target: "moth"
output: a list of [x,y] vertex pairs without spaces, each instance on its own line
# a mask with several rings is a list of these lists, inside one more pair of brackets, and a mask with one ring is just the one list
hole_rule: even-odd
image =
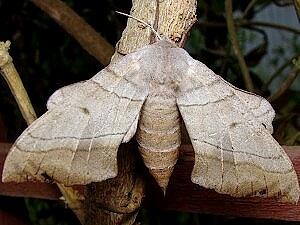
[[118,172],[117,163],[117,151],[121,143],[128,142],[135,134],[139,147],[139,151],[147,167],[163,191],[167,189],[168,182],[178,158],[181,140],[180,123],[182,119],[186,127],[195,152],[195,162],[191,177],[193,183],[236,197],[255,196],[272,197],[282,201],[297,202],[299,197],[299,186],[296,173],[290,160],[284,151],[272,136],[272,123],[275,113],[268,101],[261,97],[239,89],[228,83],[202,63],[194,59],[184,50],[163,39],[125,56],[116,62],[112,63],[89,80],[73,84],[57,90],[49,99],[47,105],[48,111],[24,131],[11,148],[4,165],[3,182],[15,181],[20,182],[31,180],[45,180],[44,174],[55,181],[66,185],[83,184],[102,181],[116,176]]

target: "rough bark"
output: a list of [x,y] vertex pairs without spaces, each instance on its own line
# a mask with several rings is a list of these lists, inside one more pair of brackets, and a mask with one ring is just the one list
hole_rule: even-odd
[[[152,1],[134,0],[131,11],[131,15],[144,21],[150,25],[155,29],[157,29],[158,33],[164,38],[171,40],[177,44],[177,45],[182,47],[185,40],[190,29],[196,20],[196,0],[190,0],[183,1],[177,0],[168,0],[160,1],[150,0]],[[149,44],[153,35],[152,34],[151,29],[144,25],[133,19],[129,18],[125,29],[122,34],[122,36],[116,47],[115,56],[117,52],[122,55],[125,55],[136,50],[137,49]]]

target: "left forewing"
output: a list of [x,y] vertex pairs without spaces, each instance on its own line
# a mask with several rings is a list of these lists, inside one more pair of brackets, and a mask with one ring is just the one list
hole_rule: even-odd
[[[3,181],[13,181],[20,182],[34,179],[42,181],[52,179],[57,182],[67,185],[80,184],[86,184],[92,182],[98,182],[117,176],[117,151],[120,144],[129,140],[134,135],[140,111],[147,94],[147,89],[144,80],[133,80],[131,76],[138,76],[142,79],[143,74],[139,67],[132,68],[133,59],[126,57],[114,66],[110,66],[100,72],[90,80],[70,85],[55,92],[48,102],[48,111],[25,130],[14,144],[6,159],[3,174]],[[122,72],[116,71],[115,67],[123,69]],[[127,64],[126,60],[132,63]]]

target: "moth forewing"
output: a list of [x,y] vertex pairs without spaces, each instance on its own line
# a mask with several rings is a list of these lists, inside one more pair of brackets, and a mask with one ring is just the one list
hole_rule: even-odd
[[2,181],[24,181],[31,179],[45,180],[45,176],[66,185],[98,182],[117,176],[117,151],[120,144],[129,140],[136,133],[139,149],[145,164],[165,193],[171,175],[178,158],[180,142],[180,113],[188,132],[195,152],[195,163],[191,178],[193,182],[205,187],[214,189],[218,192],[238,197],[253,196],[273,197],[284,201],[297,202],[299,197],[299,185],[293,165],[284,151],[271,135],[274,111],[269,103],[263,98],[236,88],[214,73],[205,65],[189,56],[187,52],[168,41],[163,40],[147,46],[123,57],[110,65],[89,80],[65,87],[57,91],[50,99],[48,103],[49,110],[25,130],[13,146],[6,159]]
[[282,148],[271,135],[273,130],[272,123],[275,114],[273,108],[264,98],[239,89],[230,84],[217,75],[203,64],[190,58],[191,69],[187,70],[186,79],[179,87],[177,102],[178,106],[191,140],[195,153],[195,163],[192,175],[193,182],[205,187],[214,189],[218,192],[231,195],[236,197],[257,196],[275,198],[282,201],[297,202],[299,198],[299,186],[296,173],[290,160]]

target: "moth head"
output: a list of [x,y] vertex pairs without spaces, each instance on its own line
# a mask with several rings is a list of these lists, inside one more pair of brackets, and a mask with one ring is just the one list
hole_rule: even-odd
[[178,46],[173,42],[167,38],[162,38],[164,39],[159,40],[153,44],[152,45],[153,47],[157,47],[166,49],[173,48],[178,48]]

